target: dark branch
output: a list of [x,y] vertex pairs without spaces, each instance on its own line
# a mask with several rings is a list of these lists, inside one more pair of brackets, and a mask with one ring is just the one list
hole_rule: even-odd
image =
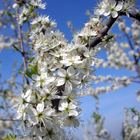
[[101,42],[102,42],[102,36],[103,38],[106,34],[107,36],[107,33],[112,26],[114,24],[118,17],[116,18],[114,18],[110,17],[108,22],[106,26],[100,30],[98,36],[97,34],[97,38],[96,36],[94,40],[91,40],[91,42],[85,46],[88,47],[93,48],[94,47]]
[[[136,15],[132,15],[134,14],[129,13],[130,17],[134,18],[138,20],[140,23],[140,14],[138,12]],[[126,17],[126,13],[125,12],[121,12],[120,15],[125,15]]]

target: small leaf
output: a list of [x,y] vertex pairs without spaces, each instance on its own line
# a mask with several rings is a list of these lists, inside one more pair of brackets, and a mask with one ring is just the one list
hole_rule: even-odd
[[30,63],[29,65],[29,69],[30,69],[33,74],[34,72],[34,68]]
[[19,51],[20,53],[20,51],[13,43],[12,45],[15,51]]
[[40,75],[38,72],[38,60],[35,64],[34,71],[35,74]]
[[10,135],[7,131],[7,137],[3,137],[2,140],[16,140],[16,136],[13,136],[11,133]]
[[32,29],[36,29],[36,25],[32,24]]
[[0,106],[1,109],[4,109],[4,107],[2,106]]
[[33,73],[31,71],[27,70],[23,73],[26,75],[30,78],[32,79],[32,77],[31,77]]
[[7,10],[6,14],[11,17],[13,17],[13,15],[8,11]]
[[131,110],[131,112],[136,113],[136,112],[135,108],[130,108]]
[[30,58],[29,61],[30,62],[32,62],[33,61],[35,57],[34,56]]
[[105,39],[105,40],[107,44],[110,40],[111,39],[116,35],[114,34],[110,34],[112,35],[108,35]]
[[37,103],[38,103],[38,97],[36,93],[35,94],[35,98]]
[[34,8],[31,4],[29,7],[29,12],[32,13]]
[[23,74],[25,73],[21,71],[17,71],[19,72],[18,73]]

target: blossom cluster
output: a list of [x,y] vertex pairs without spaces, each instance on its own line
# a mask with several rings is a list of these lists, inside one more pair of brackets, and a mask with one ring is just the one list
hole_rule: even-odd
[[127,76],[124,76],[120,78],[121,77],[114,77],[110,75],[106,76],[107,77],[104,77],[100,75],[98,77],[94,76],[93,77],[93,81],[95,84],[99,84],[101,82],[107,83],[109,82],[112,84],[105,87],[101,86],[103,87],[98,87],[95,89],[91,88],[91,87],[87,89],[89,90],[83,90],[79,92],[78,93],[79,96],[83,96],[90,95],[94,97],[96,99],[98,98],[100,93],[108,93],[109,91],[113,91],[117,90],[122,87],[126,87],[132,83],[133,83],[134,79],[133,77],[128,78]]
[[132,125],[130,119],[129,109],[127,108],[125,108],[125,123],[123,125],[123,132],[122,132],[124,135],[124,140],[133,139],[138,139],[140,136],[140,126],[139,128],[140,120],[140,113],[136,110],[133,108],[130,109],[131,111],[133,121],[138,122],[136,124]]
[[[41,140],[59,139],[61,140],[66,139],[66,135],[64,129],[65,127],[69,128],[72,127],[76,128],[79,127],[81,121],[80,119],[81,109],[77,107],[80,105],[79,98],[77,91],[86,87],[89,86],[94,79],[92,75],[96,70],[92,68],[98,63],[98,59],[95,57],[100,50],[101,47],[106,50],[106,49],[110,48],[111,42],[112,37],[108,36],[104,38],[102,42],[94,48],[86,47],[89,43],[92,40],[98,35],[100,30],[106,25],[106,21],[102,21],[101,15],[107,16],[111,16],[114,18],[116,18],[121,10],[126,11],[129,9],[126,5],[126,3],[107,0],[102,1],[99,5],[99,7],[95,12],[98,16],[95,18],[91,18],[89,22],[85,24],[85,27],[79,32],[74,35],[74,39],[70,43],[64,38],[64,34],[58,30],[54,29],[57,27],[57,23],[49,18],[49,16],[40,16],[36,17],[31,9],[35,9],[40,8],[45,9],[45,4],[43,4],[41,0],[36,0],[38,1],[31,0],[29,4],[25,2],[21,4],[18,0],[13,6],[13,8],[20,9],[19,20],[19,24],[23,24],[29,18],[29,14],[33,14],[31,15],[32,20],[31,24],[32,26],[32,30],[30,34],[31,46],[32,51],[35,55],[29,65],[29,69],[25,73],[32,81],[28,87],[25,91],[23,90],[20,96],[15,99],[15,104],[13,108],[17,109],[17,115],[16,119],[22,119],[23,123],[22,126],[26,136],[30,136],[32,139]],[[124,79],[118,80],[119,81],[127,79]]]

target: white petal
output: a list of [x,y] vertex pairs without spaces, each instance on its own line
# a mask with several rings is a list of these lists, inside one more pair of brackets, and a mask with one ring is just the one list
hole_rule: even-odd
[[55,79],[55,77],[47,77],[49,78],[45,81],[49,82],[49,83],[54,81]]
[[110,8],[108,7],[106,7],[104,14],[104,16],[108,16],[110,13]]
[[[37,135],[36,136],[36,140],[43,140],[41,136]],[[37,130],[36,129],[36,131],[37,131]]]
[[66,59],[68,60],[61,60],[60,63],[64,64],[65,66],[69,66],[73,63],[69,62],[71,60]]
[[44,102],[40,103],[37,105],[37,111],[39,112],[43,112],[44,108]]
[[70,109],[75,109],[77,106],[71,102],[70,101],[69,107],[70,105]]
[[41,76],[42,79],[45,79],[47,77],[47,73],[42,73]]
[[57,81],[57,82],[56,86],[60,86],[64,84],[65,83],[65,79],[63,78],[59,78]]
[[33,74],[31,75],[33,76],[31,76],[33,80],[37,81],[40,80],[40,76]]
[[55,111],[51,108],[46,108],[44,111],[44,115],[46,115],[46,117],[51,116],[51,114]]
[[73,67],[71,65],[67,70],[68,75],[70,76],[74,75],[75,71]]
[[132,118],[136,121],[138,121],[139,120],[139,116],[137,115]]
[[71,82],[67,81],[65,85],[65,88],[68,89],[69,92],[73,91],[72,90],[72,86]]
[[43,127],[39,128],[38,128],[36,133],[40,136],[45,136],[47,134],[47,130]]
[[115,11],[112,12],[112,17],[115,18],[118,16],[118,13]]
[[137,98],[137,101],[140,102],[140,94]]
[[89,57],[89,51],[87,51],[82,54],[86,57]]
[[64,77],[66,76],[66,71],[63,69],[59,69],[58,72],[59,76]]
[[75,110],[70,110],[69,115],[70,116],[77,116],[78,114],[79,113]]
[[71,89],[67,86],[65,86],[65,95],[67,95],[73,90]]
[[111,2],[111,6],[112,8],[115,7],[116,3],[116,1],[114,0],[109,1]]
[[25,98],[31,94],[32,92],[32,90],[30,89],[28,90],[27,90],[25,95],[24,98]]
[[20,114],[16,114],[18,115],[14,118],[16,119],[20,119],[22,116],[21,112]]
[[37,82],[31,86],[33,86],[33,88],[36,88],[40,87],[41,83],[40,82]]
[[79,78],[71,78],[71,83],[74,85],[79,85],[81,83],[81,79]]
[[61,117],[64,119],[68,117],[68,113],[66,112],[62,112]]
[[65,107],[61,106],[62,107],[59,107],[60,112],[61,111],[65,110]]
[[30,116],[29,122],[33,123],[33,125],[37,124],[38,122],[38,118],[34,116],[32,116],[31,118]]
[[66,102],[62,102],[61,104],[61,108],[60,106],[59,110],[66,110],[64,109],[68,107],[68,103]]
[[36,108],[35,110],[33,107],[29,107],[31,108],[26,108],[26,112],[31,116],[36,116],[37,114]]
[[[49,120],[44,119],[45,124],[48,130],[49,128],[49,130],[52,129],[53,126],[51,125],[55,125]],[[48,138],[47,140],[49,140]],[[46,139],[45,138],[45,140],[46,140]]]
[[60,63],[64,64],[68,62],[70,60],[65,59],[67,60],[60,60]]
[[122,9],[123,5],[123,3],[119,2],[117,6],[115,8],[116,11],[120,11]]
[[80,123],[78,119],[74,118],[73,120],[73,124],[75,127],[79,127]]

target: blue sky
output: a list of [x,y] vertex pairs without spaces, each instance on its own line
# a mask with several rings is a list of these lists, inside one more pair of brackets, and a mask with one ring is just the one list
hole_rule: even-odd
[[[136,100],[137,95],[136,97],[135,91],[139,89],[137,84],[133,84],[126,88],[121,88],[118,90],[113,92],[109,92],[109,93],[105,95],[101,94],[100,96],[99,105],[99,113],[106,117],[105,125],[104,125],[107,130],[111,134],[112,138],[116,138],[120,140],[120,134],[122,126],[122,124],[124,121],[124,108],[127,107],[136,107],[136,109],[139,109],[139,104]],[[91,14],[93,9],[96,5],[96,1],[92,0],[48,0],[48,1],[44,0],[44,2],[46,1],[47,5],[45,10],[40,10],[39,12],[43,15],[49,15],[54,20],[56,20],[58,26],[57,27],[59,30],[65,33],[65,37],[70,40],[72,39],[72,34],[66,23],[68,21],[66,20],[71,20],[75,28],[80,30],[89,19],[85,14],[85,12],[87,9],[91,11]],[[15,60],[16,62],[17,60],[18,64],[21,64],[22,60],[22,59],[21,55],[17,52],[15,52],[11,49],[7,50],[2,50],[0,53],[0,60],[2,61],[2,65],[0,68],[0,73],[2,73],[2,80],[10,78],[12,66]],[[94,110],[95,112],[95,99],[89,96],[81,98],[82,105],[80,106],[83,110],[82,114],[86,114],[80,117],[84,121],[85,126],[87,124],[87,120],[92,114]],[[97,75],[105,75],[103,76],[110,75],[117,76],[121,77],[125,75],[131,76],[136,74],[134,73],[136,72],[129,72],[123,69],[119,70],[120,71],[113,69],[104,69],[100,68],[95,71],[96,76]],[[83,139],[82,136],[84,133],[82,127],[80,127],[79,130],[74,133],[75,136],[81,140]],[[101,58],[105,58],[106,54],[106,52],[102,51],[98,56]],[[0,34],[10,34],[12,33],[7,30],[4,32],[0,32]],[[118,33],[118,28],[115,27],[112,31],[116,33]],[[3,9],[3,5],[1,3],[3,2],[0,1],[0,9]],[[93,84],[93,88],[96,88],[98,85]],[[103,87],[103,84],[99,85]],[[129,24],[130,21],[126,23]]]

